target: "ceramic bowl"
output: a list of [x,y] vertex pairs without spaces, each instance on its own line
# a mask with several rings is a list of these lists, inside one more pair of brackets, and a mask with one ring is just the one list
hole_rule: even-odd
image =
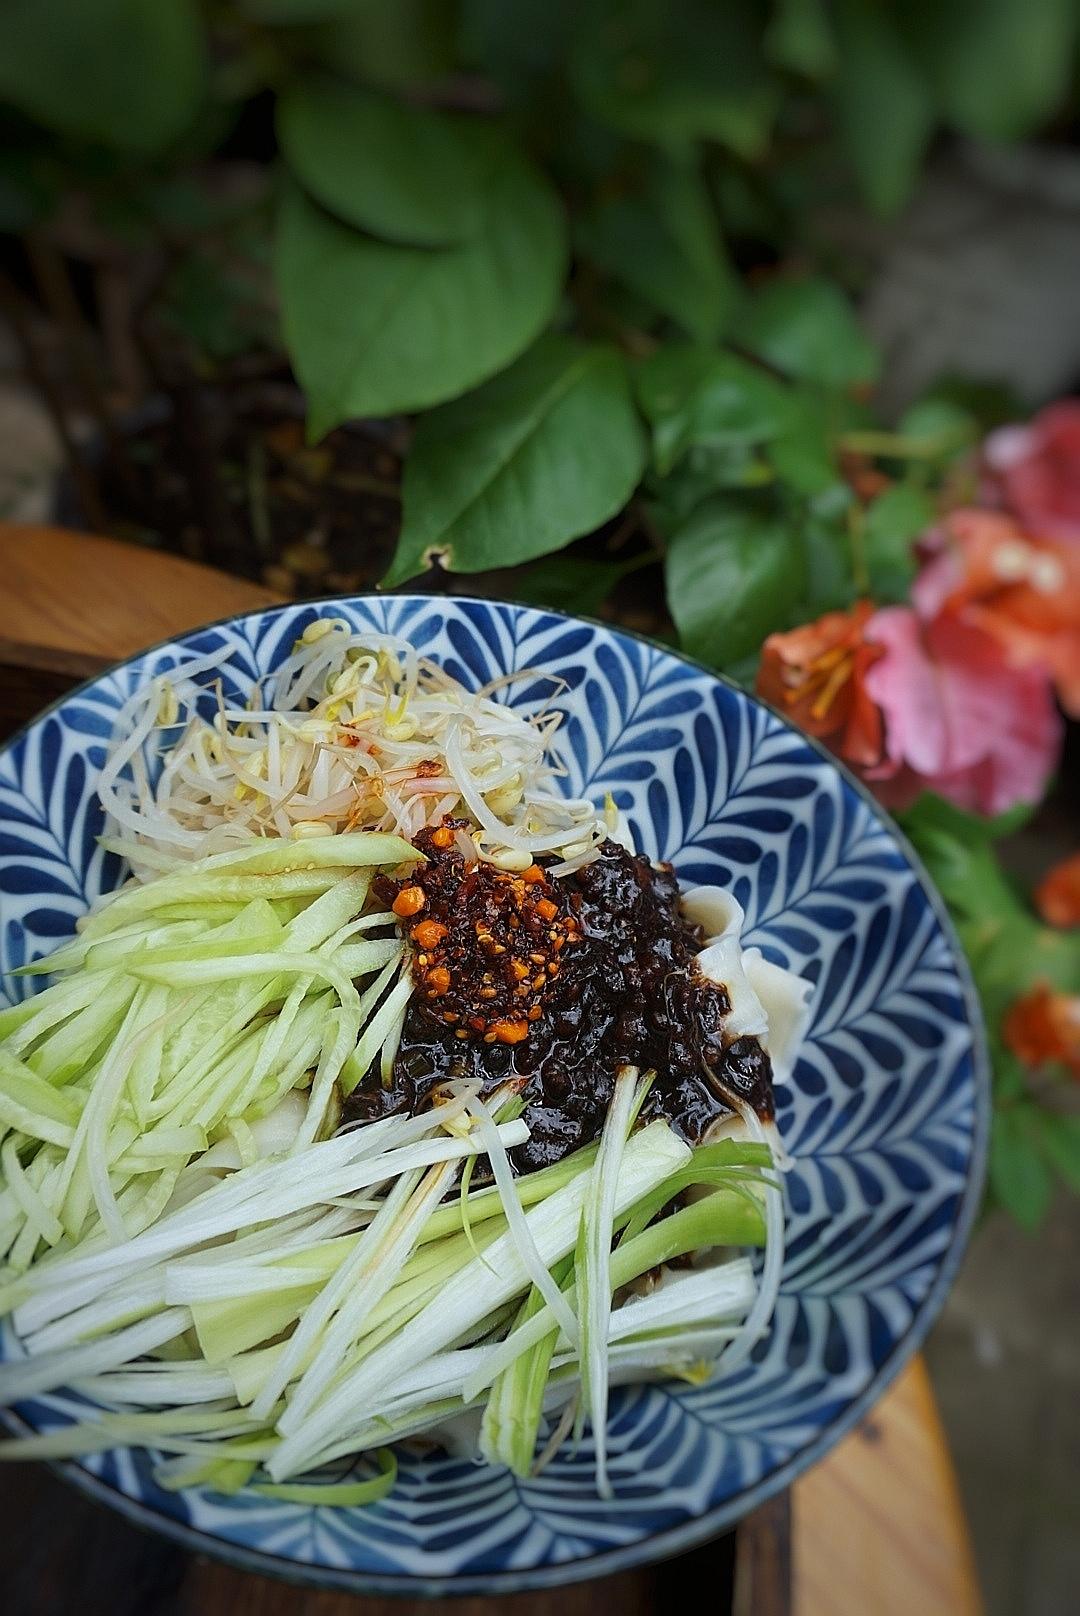
[[[772,1330],[743,1369],[710,1385],[649,1385],[615,1392],[608,1436],[614,1500],[596,1497],[589,1437],[531,1480],[441,1454],[401,1454],[399,1482],[387,1500],[362,1510],[312,1509],[256,1496],[161,1491],[148,1455],[121,1450],[64,1466],[71,1480],[137,1520],[202,1551],[263,1571],[368,1592],[497,1594],[612,1572],[686,1548],[729,1526],[820,1458],[860,1418],[922,1341],[950,1286],[980,1197],[988,1126],[988,1088],[977,1000],[940,899],[896,827],[835,762],[763,704],[672,652],[610,628],[536,609],[460,598],[395,596],[329,602],[353,623],[404,636],[470,687],[520,668],[559,675],[566,718],[557,738],[569,792],[600,800],[609,790],[628,815],[641,850],[673,861],[683,882],[730,885],[747,914],[746,940],[814,983],[811,1031],[791,1083],[776,1092],[779,1128],[796,1165],[786,1179],[787,1258]],[[280,662],[322,605],[290,605],[212,626],[146,652],[75,691],[15,738],[0,757],[0,960],[4,973],[52,949],[98,892],[116,885],[123,871],[94,841],[102,825],[93,787],[115,711],[135,686],[189,654],[221,648],[241,694]],[[71,1394],[24,1403],[11,1417],[18,1425],[46,1430],[77,1412]],[[525,711],[550,698],[550,681],[527,678],[506,687],[504,698]],[[28,980],[4,975],[8,993],[29,992]]]

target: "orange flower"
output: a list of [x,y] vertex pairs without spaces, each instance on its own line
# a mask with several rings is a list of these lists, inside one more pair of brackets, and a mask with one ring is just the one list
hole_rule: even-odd
[[1056,992],[1045,983],[1041,983],[1013,1003],[1005,1019],[1003,1033],[1006,1045],[1027,1066],[1036,1068],[1051,1063],[1065,1065],[1073,1077],[1080,1079],[1080,995]]
[[789,632],[773,634],[765,641],[757,682],[758,693],[778,706],[804,731],[827,742],[845,761],[861,769],[879,765],[883,756],[883,729],[880,711],[865,690],[865,673],[883,652],[865,640],[863,630],[876,609],[868,602],[860,602],[849,612],[833,612]]
[[1080,548],[1078,544],[1023,530],[1011,516],[983,509],[967,508],[953,511],[931,538],[939,546],[919,575],[912,592],[915,605],[925,619],[947,608],[997,638],[1015,667],[1042,667],[1054,681],[1065,709],[1080,717]]
[[1050,925],[1063,928],[1080,925],[1080,852],[1063,860],[1052,869],[1039,885],[1035,894],[1035,901],[1042,918]]

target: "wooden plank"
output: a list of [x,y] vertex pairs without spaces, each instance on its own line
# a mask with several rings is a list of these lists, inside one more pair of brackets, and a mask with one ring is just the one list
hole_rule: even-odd
[[229,614],[246,612],[275,602],[279,597],[261,587],[180,558],[112,540],[59,529],[0,523],[0,577],[5,608],[0,620],[0,663],[41,668],[82,678],[165,637]]
[[923,1359],[916,1357],[860,1427],[794,1486],[794,1616],[846,1616],[847,1612],[891,1616],[980,1616],[982,1606],[973,1555],[951,1458]]

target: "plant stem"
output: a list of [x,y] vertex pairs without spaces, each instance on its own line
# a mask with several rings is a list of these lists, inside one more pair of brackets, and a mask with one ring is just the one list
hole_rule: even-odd
[[861,504],[855,503],[849,509],[847,522],[852,561],[852,574],[857,594],[861,596],[869,595],[870,589],[870,579],[865,550],[865,513]]
[[871,430],[849,432],[838,436],[837,447],[841,452],[897,459],[935,459],[964,444],[968,434],[956,429],[951,430],[922,438]]

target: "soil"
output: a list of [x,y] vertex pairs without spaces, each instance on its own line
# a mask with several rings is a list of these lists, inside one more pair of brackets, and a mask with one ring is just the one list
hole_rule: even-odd
[[[99,448],[93,469],[110,533],[130,541],[168,550],[265,584],[284,596],[297,599],[374,590],[388,569],[400,527],[402,464],[410,429],[404,420],[347,423],[313,446],[305,442],[303,398],[285,371],[280,377],[193,382],[170,396],[156,395],[120,421],[116,453]],[[655,637],[674,640],[655,566],[626,575],[601,606],[588,602],[584,609]],[[573,607],[573,603],[525,589],[520,568],[457,576],[436,570],[410,581],[411,590],[436,593],[454,591]],[[653,546],[634,519],[621,518],[570,547],[570,556],[591,561],[624,560]],[[70,475],[64,474],[58,487],[55,516],[64,526],[87,526]]]

